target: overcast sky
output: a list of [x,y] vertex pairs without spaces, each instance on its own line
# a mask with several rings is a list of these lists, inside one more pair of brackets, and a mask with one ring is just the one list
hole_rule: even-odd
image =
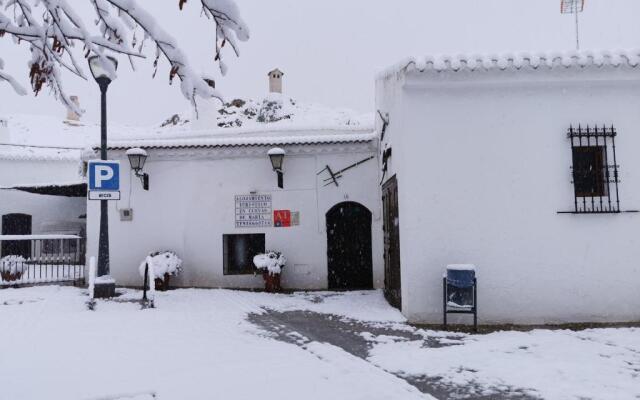
[[[242,44],[239,60],[227,52],[228,75],[217,79],[217,86],[227,98],[263,96],[267,91],[267,71],[277,66],[284,71],[284,92],[298,100],[366,112],[374,110],[374,78],[378,71],[410,55],[565,50],[575,49],[573,17],[559,14],[560,0],[236,0],[251,31],[251,41]],[[141,63],[134,73],[123,59],[117,81],[112,84],[109,93],[109,119],[123,123],[141,125],[155,124],[175,113],[189,110],[189,105],[176,87],[169,87],[167,64],[162,64],[155,80],[151,79],[151,60]],[[581,41],[583,49],[611,49],[640,47],[640,0],[586,0],[585,12],[581,16]],[[199,15],[198,1],[189,1],[184,12],[178,12],[177,0],[139,0],[178,39],[196,68],[219,75],[213,60],[213,25]],[[64,116],[64,108],[45,92],[34,98],[32,94],[22,97],[14,94],[8,85],[0,84],[0,113],[40,113]],[[69,93],[79,95],[88,120],[96,120],[98,115],[98,91],[96,83],[68,76],[66,83]],[[6,69],[27,86],[26,45],[14,46],[7,36],[0,40],[0,53],[7,64]]]

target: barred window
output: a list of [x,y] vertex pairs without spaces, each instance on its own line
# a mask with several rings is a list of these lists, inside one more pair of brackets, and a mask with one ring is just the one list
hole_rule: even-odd
[[573,147],[572,151],[573,165],[573,176],[575,188],[575,195],[582,198],[593,197],[604,197],[608,196],[606,181],[605,161],[606,157],[604,146],[581,146],[579,147]]
[[578,128],[570,127],[568,133],[568,137],[571,141],[572,159],[573,164],[571,168],[574,188],[574,213],[620,213],[620,203],[618,195],[618,186],[619,180],[615,144],[616,131],[614,127],[590,127],[582,128],[579,124]]

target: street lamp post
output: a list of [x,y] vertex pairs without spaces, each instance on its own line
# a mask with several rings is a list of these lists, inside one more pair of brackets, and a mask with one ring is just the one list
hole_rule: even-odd
[[[101,95],[101,141],[100,156],[101,160],[107,160],[107,90],[109,85],[112,81],[118,64],[116,59],[112,57],[95,55],[88,58],[89,64],[92,75],[100,87]],[[110,271],[109,264],[109,244],[108,221],[108,200],[100,200],[100,225],[98,251],[98,264],[97,273],[98,277],[109,275]],[[96,282],[95,297],[112,297],[115,293],[115,283],[104,281]],[[105,60],[111,64],[112,71],[109,71],[104,65]]]

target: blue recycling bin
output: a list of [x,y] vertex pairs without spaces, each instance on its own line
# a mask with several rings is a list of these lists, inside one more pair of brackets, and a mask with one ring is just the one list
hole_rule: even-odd
[[470,314],[474,314],[474,330],[477,330],[477,288],[476,269],[474,265],[449,265],[443,278],[443,318],[445,329],[447,326],[447,313]]

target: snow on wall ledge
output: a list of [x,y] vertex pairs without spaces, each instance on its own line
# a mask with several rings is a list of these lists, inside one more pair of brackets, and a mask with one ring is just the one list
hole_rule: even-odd
[[524,52],[520,53],[491,54],[485,55],[434,55],[422,57],[410,57],[384,70],[376,76],[378,80],[385,80],[411,71],[426,72],[443,72],[447,71],[456,72],[462,71],[517,70],[525,69],[534,70],[539,70],[559,68],[582,68],[592,66],[600,67],[607,66],[616,67],[625,66],[635,68],[640,64],[640,49],[631,49],[629,50],[597,51],[545,52],[531,53]]

